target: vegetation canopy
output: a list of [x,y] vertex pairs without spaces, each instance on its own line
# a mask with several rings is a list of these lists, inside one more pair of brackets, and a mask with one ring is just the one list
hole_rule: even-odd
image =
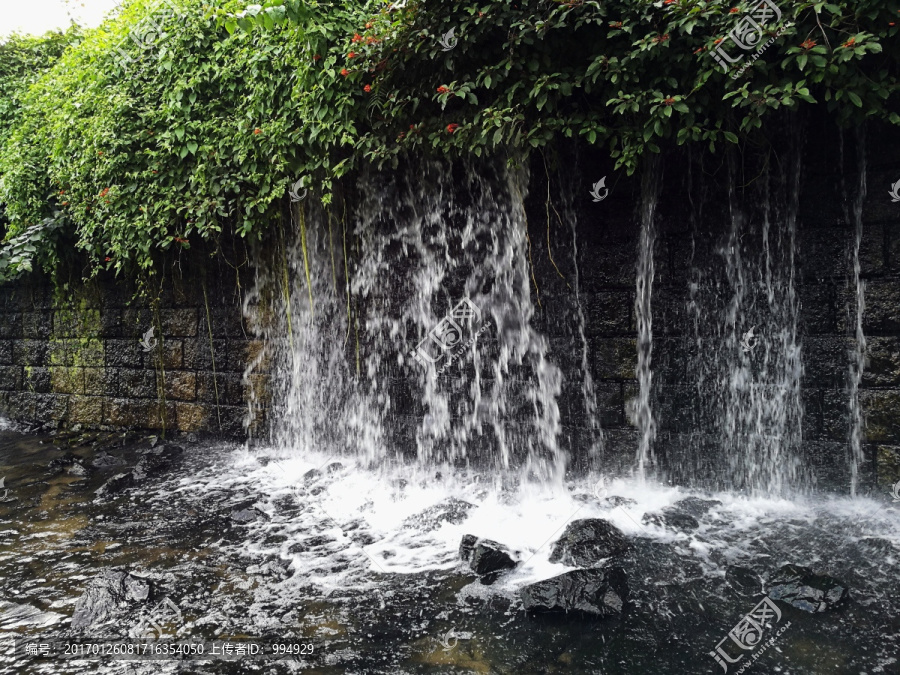
[[[779,8],[753,33],[740,32],[757,13],[760,1],[731,4],[693,0],[553,0],[346,2],[268,0],[260,6],[234,1],[211,7],[198,0],[133,0],[96,30],[7,40],[0,52],[0,281],[37,266],[53,270],[67,241],[83,253],[88,276],[102,269],[151,271],[164,252],[201,238],[215,242],[226,229],[254,238],[276,223],[297,180],[329,205],[334,182],[366,163],[394,167],[406,153],[521,155],[566,136],[605,147],[621,168],[633,173],[642,156],[669,144],[697,143],[714,153],[730,143],[765,142],[764,118],[774,111],[812,104],[825,105],[840,123],[853,126],[874,117],[897,125],[899,2],[874,1],[765,3]],[[719,45],[734,63],[728,73],[713,55]],[[754,40],[753,51],[734,44],[735,34]]]

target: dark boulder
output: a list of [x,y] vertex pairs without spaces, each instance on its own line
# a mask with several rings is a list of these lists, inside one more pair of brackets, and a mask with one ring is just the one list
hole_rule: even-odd
[[645,513],[641,522],[656,525],[679,531],[687,532],[699,528],[699,522],[694,516],[676,509],[672,507],[668,507],[656,513]]
[[306,482],[310,482],[318,478],[322,475],[320,471],[316,469],[312,469],[304,473],[303,477]]
[[621,567],[609,567],[572,571],[525,587],[520,592],[524,607],[527,611],[540,612],[578,612],[599,617],[620,614],[628,596],[627,575]]
[[692,516],[696,518],[701,518],[714,507],[722,504],[721,500],[705,499],[697,497],[688,497],[678,501],[673,505],[673,509]]
[[767,582],[767,595],[774,600],[780,600],[802,610],[814,613],[833,609],[848,597],[848,588],[839,581],[831,577],[813,574],[810,568],[789,564],[780,568]]
[[166,471],[172,468],[175,462],[183,453],[183,449],[179,446],[172,444],[165,444],[143,451],[143,455],[134,468],[133,473],[136,480],[142,480],[148,476]]
[[460,556],[463,561],[468,562],[471,569],[481,577],[480,581],[484,584],[488,585],[496,581],[504,570],[513,569],[518,564],[513,553],[506,547],[495,541],[487,539],[480,539],[472,535],[464,535],[460,547]]
[[454,498],[450,498],[442,502],[426,509],[420,513],[406,519],[402,525],[404,529],[418,529],[425,532],[437,529],[445,523],[458,524],[465,520],[470,509],[474,508],[474,504]]
[[120,458],[111,455],[104,451],[100,451],[91,463],[95,468],[103,468],[119,466],[123,465],[125,462]]
[[725,578],[726,582],[737,594],[747,597],[751,597],[763,594],[763,581],[759,574],[748,568],[733,565],[729,565],[726,569]]
[[104,570],[96,577],[90,581],[84,592],[76,602],[70,626],[76,630],[82,630],[107,621],[113,618],[119,608],[131,602],[145,601],[149,598],[151,590],[150,582],[122,571]]
[[120,492],[135,485],[134,476],[132,472],[125,472],[113,476],[102,485],[96,492],[97,496],[106,496]]
[[625,552],[632,547],[620,530],[606,520],[600,519],[581,519],[569,523],[562,535],[554,544],[549,561],[575,567],[590,567],[598,565],[601,561]]

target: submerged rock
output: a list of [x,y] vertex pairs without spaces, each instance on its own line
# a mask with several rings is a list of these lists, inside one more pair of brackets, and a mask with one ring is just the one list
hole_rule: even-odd
[[134,485],[135,484],[133,473],[129,472],[121,473],[115,475],[108,480],[96,491],[96,495],[101,497],[120,492]]
[[621,567],[608,567],[572,571],[525,587],[520,592],[524,607],[527,611],[542,612],[579,612],[600,617],[620,614],[628,595],[627,576]]
[[90,581],[85,591],[76,602],[71,623],[73,629],[82,630],[109,620],[121,606],[130,602],[145,601],[149,598],[151,589],[150,582],[122,571],[104,570],[96,577]]
[[593,567],[603,560],[630,550],[631,545],[620,530],[606,520],[600,519],[581,519],[569,523],[562,535],[554,544],[549,561],[575,567]]
[[143,451],[143,455],[133,470],[135,480],[142,480],[148,476],[170,470],[183,452],[182,447],[172,444],[166,444]]
[[460,547],[460,556],[462,560],[469,563],[469,567],[481,577],[481,583],[488,585],[497,580],[503,571],[515,568],[518,564],[511,550],[496,541],[485,539],[480,539],[472,535],[464,535]]
[[120,466],[126,463],[121,459],[111,455],[104,451],[100,451],[90,464],[97,468],[103,468],[107,467]]
[[721,500],[705,499],[697,497],[687,497],[680,500],[673,505],[672,509],[679,511],[698,518],[702,517],[714,507],[722,504]]
[[791,564],[782,566],[772,577],[767,584],[767,595],[774,600],[780,600],[802,610],[814,613],[833,609],[848,597],[848,588],[839,581],[829,576],[816,575],[808,568]]
[[616,495],[615,495],[604,498],[601,502],[601,505],[607,508],[614,508],[622,506],[631,506],[637,504],[637,500]]
[[699,528],[699,521],[693,516],[671,507],[668,507],[656,513],[646,513],[642,519],[642,523],[648,523],[684,532]]
[[763,594],[763,581],[760,575],[751,569],[734,565],[729,565],[726,569],[725,578],[726,582],[737,594],[747,597],[751,597]]
[[475,505],[456,498],[450,498],[444,501],[426,509],[420,513],[405,519],[402,525],[404,529],[419,529],[426,532],[437,529],[444,523],[459,524],[465,520],[469,512]]

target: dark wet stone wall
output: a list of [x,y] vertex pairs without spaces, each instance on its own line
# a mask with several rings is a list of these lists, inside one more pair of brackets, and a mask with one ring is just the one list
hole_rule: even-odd
[[[0,413],[14,420],[42,425],[91,428],[169,430],[212,433],[243,438],[248,417],[248,399],[251,381],[243,376],[248,362],[261,350],[261,343],[248,337],[241,317],[240,292],[233,269],[210,262],[203,275],[170,276],[156,304],[134,299],[134,286],[118,280],[101,277],[89,283],[69,283],[70,291],[55,290],[50,281],[36,273],[0,287]],[[155,346],[148,351],[142,344],[143,335],[153,325]],[[262,413],[256,413],[254,425],[260,421]]]

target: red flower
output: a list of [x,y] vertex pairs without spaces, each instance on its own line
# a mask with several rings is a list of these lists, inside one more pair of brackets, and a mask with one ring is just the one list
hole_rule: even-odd
[[184,244],[190,242],[186,239],[175,236],[173,238],[176,242]]
[[445,86],[441,85],[443,86],[441,86],[437,88],[437,92],[442,94],[445,93],[449,92],[449,89]]
[[101,150],[100,152],[99,150],[98,155],[102,156],[104,154]]
[[349,71],[345,68],[343,68],[340,72],[341,75],[345,77],[346,77],[349,75]]
[[368,36],[366,39],[366,44],[370,45],[379,41],[373,36]]
[[845,47],[851,47],[855,45],[855,38],[851,38],[842,44]]
[[109,192],[109,188],[105,188],[101,191],[100,195],[101,197],[105,197],[108,193]]
[[803,49],[808,50],[815,46],[816,46],[816,42],[810,39],[807,39],[800,45]]
[[610,22],[609,25],[612,28],[620,28],[623,26],[623,22],[619,21],[615,22]]
[[663,100],[664,105],[669,106],[673,105],[675,102],[675,98],[671,97],[669,97]]
[[318,61],[322,59],[321,55],[317,54],[315,54],[313,58],[314,61]]
[[370,29],[371,28],[373,24],[370,22],[368,23],[366,23],[365,26],[366,29]]
[[351,41],[353,43],[361,42],[362,38],[358,33],[354,35]]
[[410,130],[414,130],[415,128],[415,124],[410,124],[409,128]]
[[154,174],[156,174],[159,172],[155,170],[152,170],[153,175]]
[[452,134],[458,129],[460,125],[458,124],[452,123],[447,125],[446,129],[447,129],[448,133]]
[[111,257],[105,257],[105,260],[106,262],[110,262],[112,260]]
[[66,201],[62,203],[62,206],[66,206],[70,203],[67,201]]
[[261,129],[259,128],[255,128],[253,132],[255,136],[261,133]]
[[371,85],[367,84],[366,86],[365,84],[364,91],[367,93],[371,92]]
[[358,55],[354,52],[352,51],[348,53],[347,57],[351,59]]
[[714,44],[718,44],[722,42],[723,40],[723,38],[718,38],[720,39],[715,40]]
[[731,8],[729,11],[730,14],[733,14],[739,12],[739,9],[737,8]]
[[705,47],[701,47],[699,48],[692,53],[697,54],[702,52],[705,51],[706,48]]
[[62,189],[59,193],[60,195],[64,195],[65,193],[64,189],[63,191]]
[[665,0],[664,4],[667,5],[677,2],[677,0]]
[[405,138],[406,134],[405,132],[401,132],[398,136],[397,141],[401,140]]

